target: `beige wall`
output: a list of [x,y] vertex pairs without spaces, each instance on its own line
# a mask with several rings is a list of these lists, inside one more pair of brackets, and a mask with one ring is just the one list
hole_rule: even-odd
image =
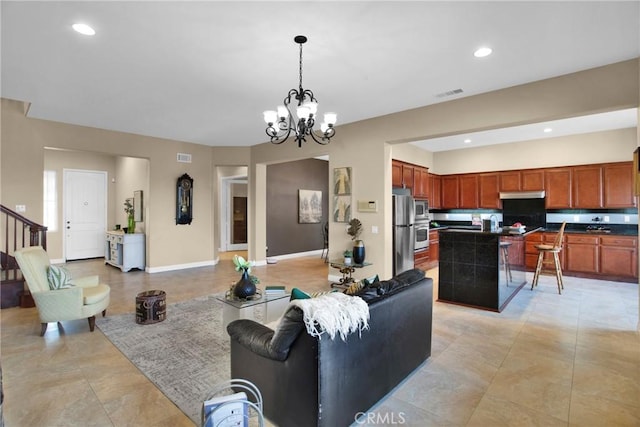
[[434,153],[434,167],[431,172],[438,174],[477,172],[522,169],[587,164],[626,161],[631,161],[637,143],[636,128],[629,128],[602,132],[504,144],[495,145]]
[[[42,222],[42,172],[44,168],[45,147],[97,153],[103,155],[122,156],[148,160],[148,189],[145,193],[145,229],[147,236],[147,263],[151,271],[210,264],[214,262],[213,198],[212,148],[206,146],[59,123],[25,117],[23,102],[2,99],[2,121],[1,174],[2,204],[11,207],[22,203],[28,206],[30,218],[38,222]],[[190,225],[175,225],[175,198],[177,177],[187,172],[194,180],[194,222]],[[177,152],[192,154],[193,162],[189,164],[176,162]],[[121,202],[115,199],[109,209],[120,209]],[[232,149],[224,153],[233,153]]]
[[[363,239],[367,248],[367,259],[375,265],[357,273],[360,278],[377,272],[383,278],[391,276],[391,152],[407,161],[413,156],[411,147],[396,147],[396,143],[608,111],[637,107],[639,95],[638,59],[542,81],[451,101],[340,126],[332,143],[324,147],[308,141],[302,149],[292,142],[277,146],[266,143],[248,148],[217,148],[25,118],[23,103],[2,99],[2,203],[8,206],[25,203],[37,212],[42,212],[42,190],[43,148],[46,146],[149,159],[149,201],[145,226],[148,237],[148,263],[155,270],[210,263],[218,256],[214,244],[217,233],[215,227],[218,178],[215,171],[218,166],[249,166],[249,258],[261,262],[266,259],[266,219],[265,180],[266,164],[329,155],[329,169],[346,166],[353,170],[353,204],[359,199],[379,200],[379,211],[375,213],[355,213],[364,225]],[[194,224],[175,226],[175,180],[186,171],[194,178]],[[438,173],[440,156],[447,171],[472,168],[461,158],[450,160],[442,153],[424,157],[424,165]],[[330,226],[330,256],[335,257],[351,244],[346,230]],[[513,159],[494,150],[495,156],[486,156],[483,161],[509,165]],[[176,152],[193,153],[193,164],[176,163]],[[378,226],[379,234],[371,233],[371,226]],[[478,168],[486,170],[490,166],[479,164]],[[540,141],[532,141],[531,145],[537,147]]]

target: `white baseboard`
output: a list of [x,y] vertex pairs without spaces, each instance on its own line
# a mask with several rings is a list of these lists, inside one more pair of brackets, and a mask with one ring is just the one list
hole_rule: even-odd
[[216,260],[191,263],[182,264],[165,266],[157,267],[147,267],[145,271],[149,273],[155,273],[188,269],[192,268],[209,266],[213,266],[217,264],[219,260],[217,258]]

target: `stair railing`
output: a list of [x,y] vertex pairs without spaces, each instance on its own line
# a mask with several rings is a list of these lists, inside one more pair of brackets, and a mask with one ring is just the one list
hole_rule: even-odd
[[5,272],[4,280],[14,280],[19,279],[18,274],[19,269],[13,255],[16,250],[30,246],[42,246],[46,251],[46,235],[47,227],[37,223],[0,204],[0,222],[4,232],[2,236],[2,248],[0,261],[2,268]]

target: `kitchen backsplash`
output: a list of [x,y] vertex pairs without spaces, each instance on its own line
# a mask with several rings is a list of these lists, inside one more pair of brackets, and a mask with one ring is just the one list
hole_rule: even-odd
[[[615,224],[624,225],[638,225],[638,215],[634,213],[604,213],[600,212],[594,213],[586,213],[580,210],[580,213],[573,214],[571,213],[546,213],[546,219],[547,223],[561,223],[565,221],[572,224],[599,225],[605,226]],[[500,223],[502,220],[502,213],[482,213],[466,212],[462,213],[452,212],[438,212],[430,214],[431,221],[447,223],[448,222],[467,222],[471,223],[473,215],[480,215],[481,219],[489,219],[491,215],[495,215]]]

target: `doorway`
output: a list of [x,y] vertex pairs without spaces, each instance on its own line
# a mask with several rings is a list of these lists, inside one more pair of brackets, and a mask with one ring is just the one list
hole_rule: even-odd
[[248,249],[248,214],[247,210],[248,202],[248,193],[247,176],[235,176],[221,177],[220,194],[220,251],[236,251]]
[[103,257],[105,249],[105,234],[107,222],[107,172],[100,171],[63,169],[63,206],[64,256],[66,261]]

